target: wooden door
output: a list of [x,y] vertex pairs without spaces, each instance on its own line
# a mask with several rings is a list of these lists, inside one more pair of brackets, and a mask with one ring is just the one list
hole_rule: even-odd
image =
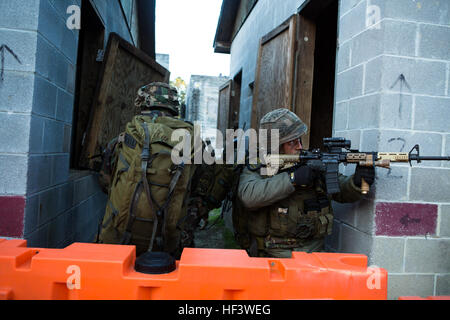
[[265,114],[275,109],[283,107],[292,110],[294,74],[296,33],[297,15],[294,15],[261,39],[260,43],[254,89],[251,122],[252,129],[258,129],[260,120]]
[[154,82],[169,82],[170,75],[169,71],[160,65],[153,59],[114,33],[112,33],[109,39],[103,63],[100,81],[96,90],[95,99],[93,103],[88,127],[82,148],[80,166],[95,170],[99,169],[101,159],[97,157],[111,140],[125,130],[126,124],[140,111],[135,107],[134,103],[138,89],[142,86]]

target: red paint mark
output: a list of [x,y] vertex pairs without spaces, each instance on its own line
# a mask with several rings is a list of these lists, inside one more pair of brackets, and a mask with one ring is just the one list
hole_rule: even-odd
[[401,236],[432,235],[436,233],[437,216],[438,206],[431,204],[394,203],[378,203],[376,206],[375,220],[376,228],[376,235]]
[[16,237],[20,238],[23,237],[24,221],[25,197],[17,196],[2,196],[0,199],[0,236],[7,237]]

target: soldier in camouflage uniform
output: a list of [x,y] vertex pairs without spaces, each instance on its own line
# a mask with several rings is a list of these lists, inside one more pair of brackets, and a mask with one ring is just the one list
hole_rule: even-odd
[[[170,159],[171,152],[177,142],[171,141],[171,133],[178,128],[189,130],[192,146],[194,137],[192,123],[174,118],[178,116],[178,101],[177,90],[165,83],[156,82],[140,88],[134,105],[140,109],[140,115],[135,116],[132,121],[127,124],[125,132],[110,142],[104,154],[99,180],[103,189],[108,195],[108,202],[103,220],[100,224],[97,242],[112,244],[131,244],[136,245],[137,256],[151,249],[167,251],[179,258],[182,248],[193,246],[194,231],[201,219],[207,218],[209,210],[219,207],[222,199],[215,200],[211,190],[217,189],[211,181],[215,175],[215,166],[200,166],[189,164],[175,166]],[[180,169],[181,175],[175,174]],[[159,223],[155,211],[159,216]]]
[[[259,171],[253,171],[246,167],[241,174],[237,197],[248,217],[249,256],[264,256],[284,258],[291,257],[292,251],[298,251],[315,252],[323,250],[325,236],[331,234],[333,218],[331,200],[343,203],[354,202],[361,199],[361,177],[370,184],[374,183],[375,169],[357,166],[355,174],[351,176],[339,175],[339,181],[341,192],[332,196],[327,194],[323,177],[308,166],[301,166],[289,172],[283,172],[271,177],[262,176]],[[260,128],[269,130],[278,128],[280,140],[280,154],[299,154],[302,149],[301,137],[307,132],[307,126],[293,113],[286,109],[277,109],[267,114],[261,119]]]

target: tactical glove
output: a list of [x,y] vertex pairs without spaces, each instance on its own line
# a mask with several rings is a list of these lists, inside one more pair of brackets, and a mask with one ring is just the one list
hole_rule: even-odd
[[369,167],[357,165],[353,179],[354,182],[357,187],[361,187],[361,181],[362,177],[370,186],[374,183],[375,177],[375,168],[372,166]]
[[290,173],[291,181],[295,186],[302,187],[306,187],[310,185],[313,181],[315,176],[314,172],[313,168],[312,170],[309,166],[300,166]]

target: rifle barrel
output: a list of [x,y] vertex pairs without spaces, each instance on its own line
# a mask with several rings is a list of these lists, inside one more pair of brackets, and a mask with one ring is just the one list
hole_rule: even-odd
[[428,160],[435,161],[450,161],[450,156],[423,156],[411,155],[411,160],[416,161]]

